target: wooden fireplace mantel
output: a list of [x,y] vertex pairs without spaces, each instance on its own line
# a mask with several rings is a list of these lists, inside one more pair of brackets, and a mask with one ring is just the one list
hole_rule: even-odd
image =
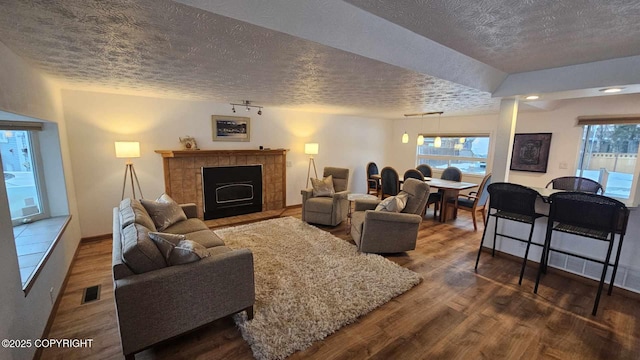
[[235,156],[240,155],[284,155],[289,150],[285,149],[277,149],[263,150],[252,149],[248,150],[155,150],[155,152],[159,154],[164,158],[189,157],[214,156],[227,155],[231,155]]
[[263,203],[262,212],[286,208],[286,156],[288,149],[254,150],[154,150],[162,156],[164,174],[165,192],[173,198],[177,203],[196,203],[199,218],[204,217],[202,189],[202,167],[244,165],[263,165]]

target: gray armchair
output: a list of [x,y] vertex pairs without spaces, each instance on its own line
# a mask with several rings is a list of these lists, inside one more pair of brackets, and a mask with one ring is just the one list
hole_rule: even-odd
[[348,191],[347,190],[348,185],[349,169],[332,167],[325,167],[323,177],[333,175],[333,183],[335,194],[331,197],[313,197],[313,189],[309,188],[301,191],[302,197],[302,220],[311,223],[324,225],[335,226],[339,224],[347,218],[349,202],[347,198]]
[[404,182],[402,193],[408,193],[408,198],[405,208],[399,213],[379,211],[373,211],[381,200],[356,200],[355,209],[351,216],[351,234],[360,252],[381,253],[396,253],[415,249],[418,232],[429,193],[429,186],[423,181],[410,178]]

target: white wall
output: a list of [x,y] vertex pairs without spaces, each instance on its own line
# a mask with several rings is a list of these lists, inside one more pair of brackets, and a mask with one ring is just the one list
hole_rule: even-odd
[[[552,132],[552,138],[547,173],[509,171],[509,181],[533,187],[544,187],[552,178],[574,175],[576,170],[582,131],[581,127],[575,126],[579,115],[630,114],[640,114],[640,94],[632,94],[568,100],[562,101],[556,109],[547,111],[522,112],[518,114],[516,133]],[[394,120],[393,135],[391,142],[392,164],[401,173],[407,169],[415,166],[416,137],[419,132],[437,132],[438,123],[435,118],[421,126],[419,118]],[[632,208],[627,234],[624,241],[619,272],[615,282],[640,293],[640,210]],[[488,132],[494,134],[499,114],[491,115],[459,117],[443,117],[440,126],[440,133],[463,132]],[[497,244],[500,250],[523,257],[524,249],[510,241],[506,240]],[[601,253],[600,248],[592,243],[581,245],[586,252]],[[544,224],[537,225],[536,236],[544,238],[544,232],[545,220],[538,220]],[[410,134],[409,144],[402,144],[400,140],[405,130]],[[535,248],[529,259],[538,259],[540,254]],[[466,176],[464,181],[479,182],[477,177]],[[567,163],[567,169],[559,169],[562,162]],[[486,236],[493,238],[493,231],[488,231]],[[490,161],[486,167],[491,172],[492,165]],[[518,225],[512,225],[516,232],[520,231]],[[495,151],[492,145],[491,154]]]
[[111,208],[120,202],[125,160],[115,158],[114,141],[121,140],[139,141],[141,145],[141,158],[133,159],[144,197],[157,198],[164,190],[162,159],[154,150],[180,149],[179,137],[189,135],[195,138],[200,149],[257,149],[261,145],[267,148],[288,148],[287,159],[293,165],[287,168],[287,205],[299,204],[301,200],[300,191],[305,185],[309,157],[304,154],[304,143],[319,142],[319,153],[315,158],[320,177],[324,166],[350,167],[350,189],[354,192],[365,192],[365,164],[371,160],[384,164],[392,121],[311,113],[264,107],[262,116],[239,109],[235,116],[251,116],[251,142],[213,142],[211,134],[211,115],[233,115],[230,105],[198,101],[173,100],[145,97],[63,90],[64,114],[68,127],[81,227],[83,237],[107,234],[111,232]]
[[[0,42],[0,109],[6,111],[55,122],[44,127],[50,129],[58,128],[60,139],[43,138],[46,144],[61,142],[62,162],[57,161],[55,165],[62,166],[65,175],[53,180],[65,182],[68,193],[54,195],[63,198],[68,205],[68,209],[55,208],[56,213],[65,212],[73,215],[72,220],[60,241],[48,260],[27,296],[23,293],[5,188],[3,178],[0,178],[0,281],[2,285],[0,299],[0,339],[35,339],[41,336],[52,308],[49,289],[54,288],[54,297],[57,296],[80,239],[79,225],[71,170],[61,103],[60,90],[55,84],[24,64],[21,60]],[[0,348],[0,359],[27,359],[33,357],[36,348],[20,349]],[[51,164],[43,164],[46,168]]]

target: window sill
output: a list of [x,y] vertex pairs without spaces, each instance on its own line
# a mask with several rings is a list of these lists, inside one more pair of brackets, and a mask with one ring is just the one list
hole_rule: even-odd
[[26,297],[32,287],[48,259],[57,245],[71,219],[71,215],[65,215],[41,220],[31,223],[14,227],[14,236],[19,264],[23,290]]

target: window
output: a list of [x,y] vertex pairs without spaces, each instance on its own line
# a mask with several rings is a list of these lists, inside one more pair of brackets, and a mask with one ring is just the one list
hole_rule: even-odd
[[[50,203],[45,190],[45,184],[54,193],[65,192],[63,170],[50,166],[45,168],[43,160],[48,160],[48,165],[57,163],[61,160],[60,156],[57,126],[53,125],[45,127],[43,122],[20,120],[0,120],[0,158],[8,202],[8,209],[13,225],[13,232],[20,275],[25,295],[30,290],[69,221],[67,204],[59,201],[54,204],[55,212],[50,212]],[[14,118],[21,116],[0,111],[0,116]],[[47,184],[43,179],[48,171]],[[40,150],[41,143],[44,150]]]
[[[417,164],[428,164],[434,169],[439,169],[443,170],[450,166],[454,166],[460,169],[464,174],[485,175],[486,171],[486,166],[489,149],[489,134],[460,134],[458,135],[448,135],[440,137],[433,135],[424,135],[424,145],[417,145]],[[437,140],[441,140],[439,145]]]
[[0,130],[0,152],[11,217],[14,226],[40,219],[47,217],[44,202],[43,188],[39,185],[44,183],[39,176],[37,157],[39,153],[37,143],[37,137],[32,135],[31,131],[19,130]]
[[591,123],[584,126],[580,155],[576,175],[597,181],[604,187],[604,195],[622,199],[633,199],[637,180],[634,176],[636,169],[640,139],[640,124],[619,124],[611,123],[595,124]]

